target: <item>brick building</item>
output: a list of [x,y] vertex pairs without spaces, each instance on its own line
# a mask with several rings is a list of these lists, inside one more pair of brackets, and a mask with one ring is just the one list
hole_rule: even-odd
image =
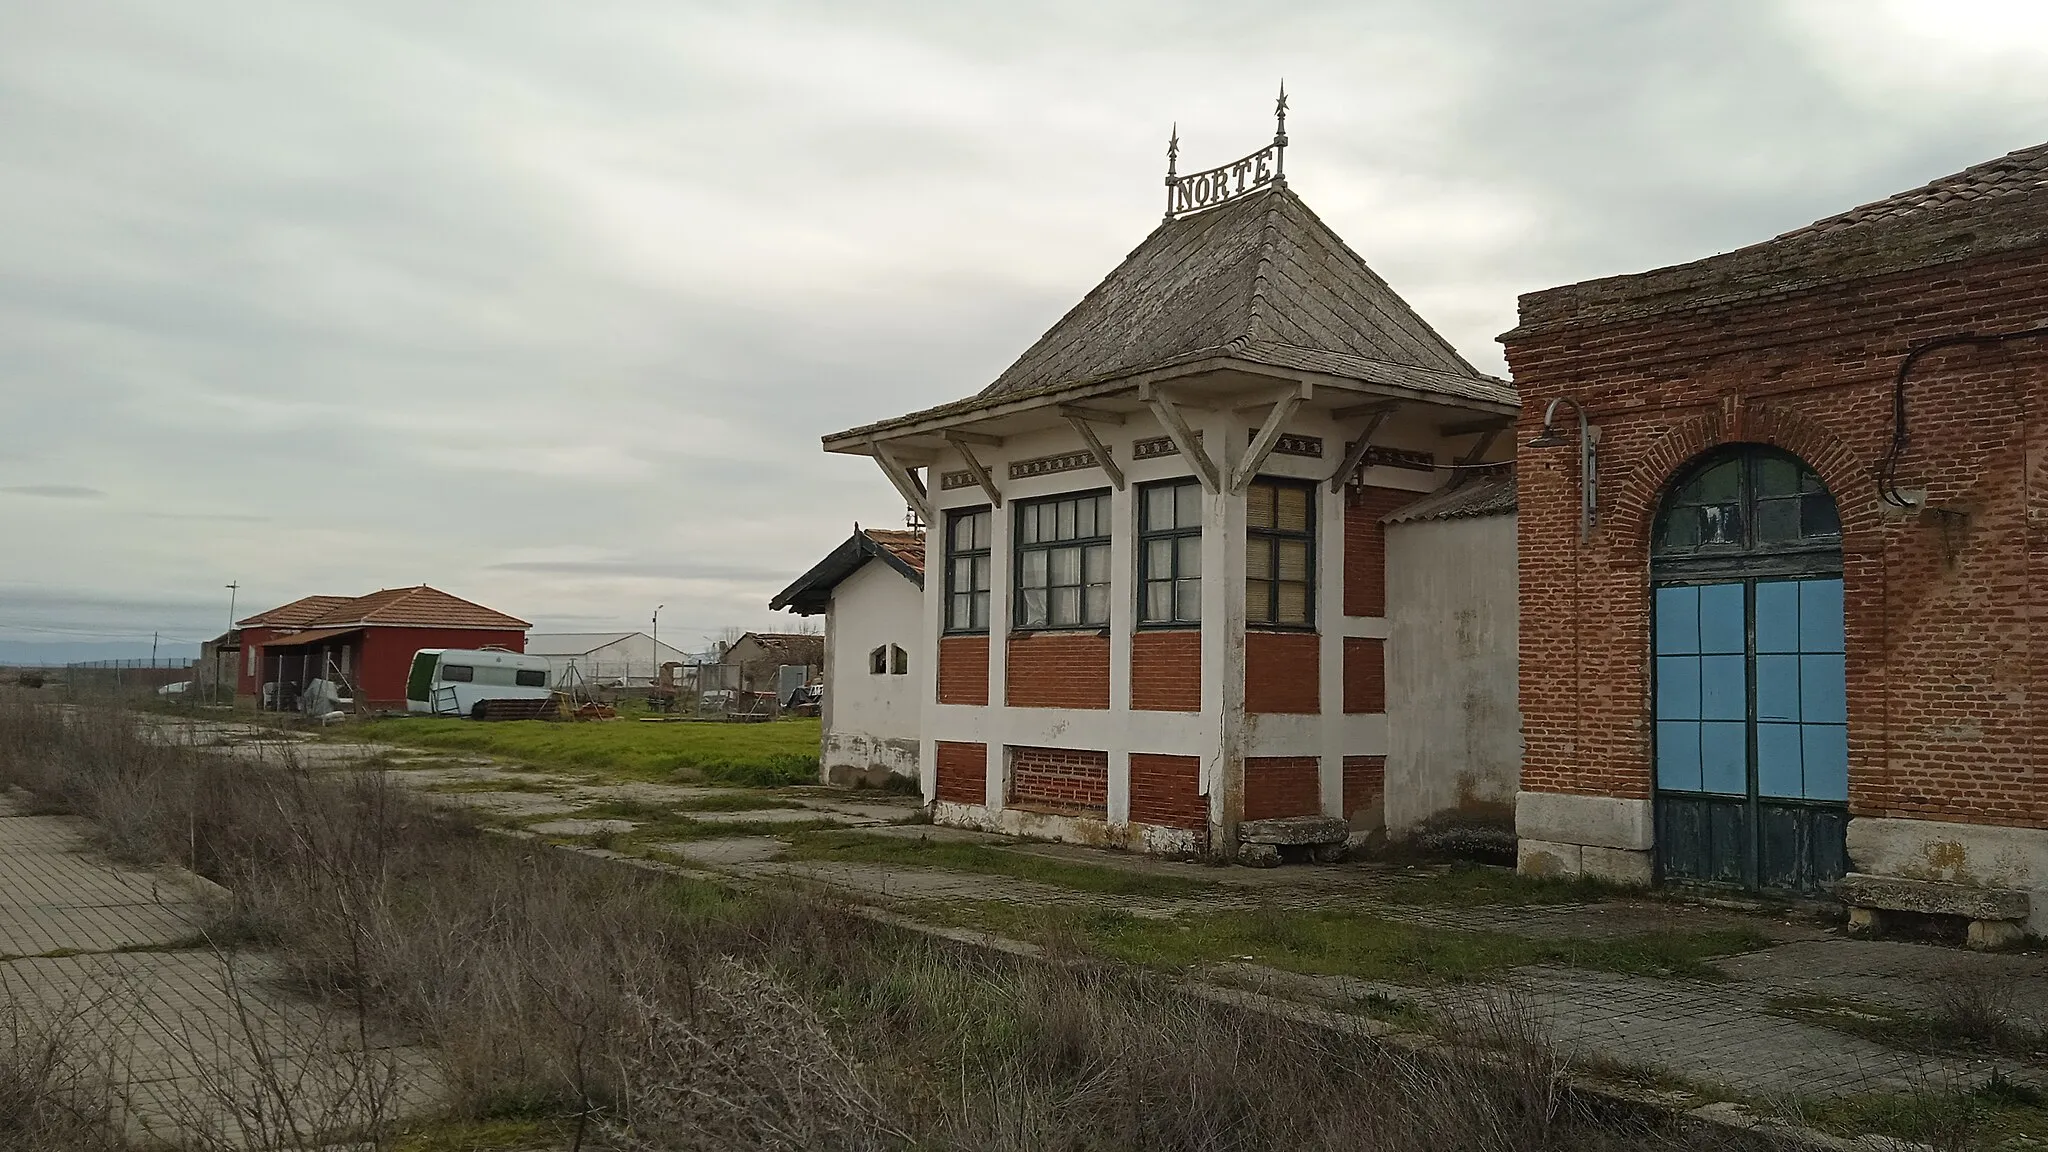
[[[1518,439],[1537,438],[1553,401],[1581,404],[1597,436],[1590,479],[1577,452],[1537,446],[1520,449],[1521,708],[1526,742],[1517,812],[1524,868],[1799,892],[1825,891],[1847,871],[2032,893],[2034,931],[2048,919],[2048,445],[2048,154],[2041,145],[1753,246],[1689,264],[1532,293],[1521,300],[1520,326],[1502,338],[1524,401]],[[1558,404],[1555,441],[1579,442],[1569,404]],[[1581,532],[1581,497],[1590,483],[1592,524]]]
[[[1508,448],[1501,436],[1520,406],[1513,388],[1472,368],[1286,186],[1283,131],[1272,145],[1230,166],[1182,177],[1169,166],[1167,217],[1117,268],[994,381],[971,398],[824,437],[827,451],[872,457],[931,528],[920,650],[909,661],[921,699],[921,777],[940,822],[1168,852],[1232,851],[1241,821],[1290,816],[1350,817],[1360,829],[1379,826],[1391,724],[1386,683],[1390,629],[1384,519]],[[1513,568],[1512,501],[1495,501],[1494,568]],[[1513,663],[1512,631],[1443,658]],[[1417,701],[1455,727],[1464,700]],[[1485,792],[1512,802],[1513,763]]]
[[516,653],[524,650],[527,622],[425,585],[383,590],[360,597],[311,595],[238,621],[240,660],[236,697],[241,704],[270,706],[295,698],[302,687],[317,678],[335,681],[353,693],[359,708],[403,711],[407,708],[406,679],[416,652],[429,648],[473,649],[497,646]]

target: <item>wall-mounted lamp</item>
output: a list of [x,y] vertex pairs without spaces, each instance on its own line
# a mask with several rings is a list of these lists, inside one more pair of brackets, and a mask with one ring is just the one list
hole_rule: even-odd
[[1589,424],[1585,409],[1578,401],[1561,396],[1551,400],[1545,410],[1543,426],[1539,434],[1528,442],[1527,447],[1541,449],[1565,446],[1569,442],[1555,422],[1559,404],[1568,404],[1576,414],[1579,428],[1580,474],[1580,539],[1587,540],[1597,519],[1597,462],[1596,451],[1599,429]]

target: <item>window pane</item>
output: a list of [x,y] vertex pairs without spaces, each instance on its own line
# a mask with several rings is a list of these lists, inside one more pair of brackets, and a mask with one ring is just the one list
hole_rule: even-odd
[[1070,540],[1076,538],[1076,503],[1071,501],[1060,501],[1055,506],[1057,517],[1056,527],[1053,538],[1060,540]]
[[[1100,499],[1090,498],[1078,503],[1076,511],[1076,538],[1087,538],[1106,533],[1107,510],[1100,507]],[[1099,526],[1098,519],[1102,522]]]
[[1656,659],[1656,717],[1661,720],[1698,720],[1700,713],[1700,683],[1699,658],[1691,656],[1666,657]]
[[963,629],[972,627],[971,608],[971,597],[966,594],[956,594],[950,598],[948,621],[948,628]]
[[1047,593],[1041,589],[1027,589],[1022,591],[1018,599],[1017,618],[1019,624],[1028,627],[1043,627],[1047,622]]
[[1273,558],[1272,552],[1273,543],[1270,539],[1253,537],[1247,540],[1247,575],[1256,578],[1271,579]]
[[1838,511],[1833,499],[1824,491],[1809,494],[1801,498],[1801,527],[1804,535],[1810,537],[1824,537],[1841,535]]
[[1023,553],[1021,559],[1021,585],[1028,588],[1042,588],[1048,584],[1048,551],[1041,549],[1034,549]]
[[1201,596],[1199,579],[1181,579],[1174,582],[1174,617],[1179,620],[1191,622],[1197,621],[1201,618],[1200,601]]
[[1741,655],[1700,657],[1701,696],[1701,717],[1710,720],[1744,720],[1747,715],[1745,660]]
[[1799,657],[1787,655],[1759,655],[1756,659],[1756,686],[1757,716],[1760,721],[1799,721],[1800,714]]
[[1249,579],[1246,588],[1246,616],[1248,621],[1261,622],[1272,622],[1273,617],[1271,600],[1272,586],[1269,580],[1257,579]]
[[1659,722],[1657,726],[1657,783],[1660,788],[1685,791],[1699,791],[1701,782],[1699,724],[1691,722]]
[[1202,489],[1198,483],[1181,484],[1173,490],[1175,494],[1176,514],[1175,521],[1178,526],[1191,528],[1200,526],[1202,519]]
[[1698,635],[1699,590],[1696,586],[1660,587],[1655,593],[1655,651],[1660,654],[1690,654],[1699,652]]
[[1755,458],[1754,471],[1754,498],[1759,500],[1795,494],[1800,491],[1800,475],[1803,470],[1797,462],[1783,457],[1771,456],[1760,456]]
[[1701,517],[1699,508],[1690,506],[1676,506],[1667,510],[1660,527],[1656,548],[1661,551],[1688,551],[1698,547],[1701,537],[1700,525]]
[[1174,541],[1178,556],[1176,575],[1183,577],[1198,577],[1201,573],[1201,536],[1186,536]]
[[985,592],[992,587],[991,581],[992,559],[985,555],[973,558],[972,562],[973,566],[972,590],[979,592]]
[[1840,579],[1819,579],[1799,582],[1800,611],[1800,650],[1807,652],[1844,652],[1843,585]]
[[988,550],[991,546],[992,511],[981,511],[971,517],[973,528],[973,547],[977,550]]
[[1148,531],[1154,531],[1171,527],[1175,525],[1175,487],[1160,486],[1146,489],[1144,495],[1142,528]]
[[1278,584],[1279,604],[1276,622],[1284,624],[1308,624],[1308,593],[1306,583],[1282,582]]
[[1110,587],[1106,584],[1092,584],[1083,589],[1083,611],[1082,622],[1090,624],[1106,624],[1109,617],[1109,607]]
[[1051,599],[1050,622],[1055,625],[1072,625],[1080,622],[1081,590],[1077,585],[1072,587],[1056,587],[1051,590]]
[[1703,506],[1700,510],[1701,544],[1739,546],[1744,542],[1743,521],[1740,506],[1732,503]]
[[1704,791],[1738,795],[1747,793],[1747,723],[1737,722],[1707,722],[1701,724],[1701,786]]
[[974,549],[974,516],[956,516],[953,522],[952,546],[955,551],[970,551]]
[[1275,522],[1274,511],[1275,488],[1269,484],[1255,483],[1247,491],[1247,525],[1252,528],[1272,528]]
[[1776,797],[1798,797],[1803,795],[1801,760],[1801,726],[1793,723],[1761,723],[1757,730],[1757,778],[1759,795]]
[[968,591],[973,589],[974,559],[962,557],[953,561],[952,568],[953,588],[958,591]]
[[972,598],[973,605],[972,610],[971,625],[974,629],[983,630],[989,628],[990,614],[990,594],[985,591],[973,593]]
[[1050,560],[1050,576],[1049,583],[1054,586],[1077,586],[1082,582],[1081,571],[1082,549],[1069,546],[1054,549],[1049,552]]
[[1169,581],[1151,581],[1146,584],[1142,604],[1142,619],[1149,622],[1157,622],[1171,620],[1173,613],[1173,584]]
[[1800,674],[1800,718],[1809,722],[1846,723],[1845,676],[1844,656],[1837,654],[1799,656]]
[[1678,495],[1678,500],[1683,503],[1702,504],[1735,502],[1740,496],[1740,461],[1728,460],[1712,467],[1689,483]]
[[1798,651],[1798,583],[1790,581],[1769,581],[1756,584],[1755,649],[1761,653],[1789,653]]
[[1307,541],[1284,540],[1276,542],[1278,557],[1278,577],[1283,580],[1306,581],[1309,577],[1309,547]]
[[1169,577],[1173,574],[1172,564],[1175,544],[1174,540],[1168,538],[1148,540],[1145,545],[1146,577],[1155,579]]
[[1028,544],[1040,542],[1039,514],[1041,510],[1038,506],[1027,505],[1019,508],[1017,512],[1018,522],[1018,538],[1020,543]]
[[1801,726],[1804,773],[1803,795],[1809,799],[1839,801],[1846,801],[1847,755],[1846,726],[1806,724]]
[[1716,584],[1699,587],[1699,596],[1701,653],[1743,653],[1745,649],[1744,587],[1740,584]]
[[1757,539],[1760,544],[1778,544],[1793,543],[1800,539],[1800,501],[1797,497],[1759,501],[1756,511],[1756,527]]
[[1109,584],[1110,548],[1106,545],[1094,545],[1083,550],[1083,563],[1082,568],[1083,582],[1089,584]]
[[1288,485],[1277,490],[1277,507],[1276,524],[1280,530],[1292,532],[1306,532],[1309,526],[1310,506],[1309,489]]

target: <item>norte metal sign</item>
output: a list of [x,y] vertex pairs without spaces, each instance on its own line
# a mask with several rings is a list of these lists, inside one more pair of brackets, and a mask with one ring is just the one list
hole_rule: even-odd
[[1285,186],[1284,157],[1287,140],[1285,126],[1287,99],[1283,82],[1276,104],[1276,133],[1272,143],[1234,162],[1184,176],[1177,173],[1178,144],[1177,124],[1169,141],[1168,156],[1166,218],[1170,220],[1229,202],[1269,185]]

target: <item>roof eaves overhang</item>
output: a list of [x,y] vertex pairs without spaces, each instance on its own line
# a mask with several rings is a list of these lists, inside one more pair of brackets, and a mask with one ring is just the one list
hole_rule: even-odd
[[900,557],[862,532],[857,532],[772,599],[769,605],[772,612],[791,608],[800,615],[814,615],[824,612],[831,590],[871,559],[879,559],[911,581],[920,589],[924,587],[923,575]]
[[1171,381],[1226,371],[1283,382],[1297,382],[1334,390],[1353,402],[1359,399],[1406,400],[1460,410],[1499,415],[1518,415],[1520,402],[1457,396],[1426,389],[1274,365],[1219,353],[1110,378],[1039,389],[1013,397],[993,399],[985,403],[964,401],[823,437],[825,452],[874,456],[874,444],[968,430],[975,424],[1074,402],[1145,390]]

